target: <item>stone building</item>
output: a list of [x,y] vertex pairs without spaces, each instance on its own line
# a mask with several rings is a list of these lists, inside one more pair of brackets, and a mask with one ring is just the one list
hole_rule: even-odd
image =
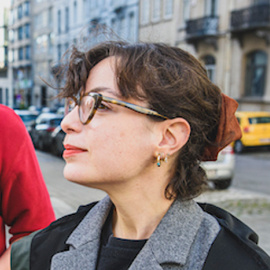
[[31,27],[30,4],[30,0],[12,0],[10,8],[9,33],[9,44],[8,48],[10,56],[9,59],[9,71],[11,74],[12,91],[13,101],[13,106],[22,108],[31,105],[32,101],[33,77],[32,73],[31,54]]
[[53,59],[53,50],[54,34],[53,34],[55,25],[54,21],[53,12],[53,5],[54,1],[50,0],[32,0],[31,4],[32,18],[32,58],[33,80],[33,92],[32,105],[33,105],[39,108],[44,107],[53,107],[55,102],[52,98],[55,96],[55,90],[49,87],[43,80],[50,82],[53,77],[51,70],[51,67]]
[[[140,0],[140,16],[139,39],[145,41],[159,41],[180,47],[187,50],[198,58],[205,66],[208,72],[210,79],[218,85],[225,93],[234,98],[239,102],[239,110],[265,110],[270,111],[270,0],[229,0],[225,1],[217,0],[182,0],[178,1],[164,0]],[[166,17],[167,10],[171,11],[170,16]]]
[[10,73],[8,69],[8,13],[8,8],[7,4],[6,6],[2,4],[0,7],[0,104],[4,104],[11,107],[13,102],[12,95],[12,91]]

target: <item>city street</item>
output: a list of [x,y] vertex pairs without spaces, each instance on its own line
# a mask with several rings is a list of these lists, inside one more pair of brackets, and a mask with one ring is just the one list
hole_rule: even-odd
[[[225,208],[230,211],[245,222],[259,234],[260,238],[260,246],[270,254],[270,233],[268,228],[270,221],[270,179],[269,175],[270,161],[270,151],[250,151],[240,155],[236,155],[236,166],[235,175],[232,186],[227,190],[222,191],[210,190],[198,198],[199,201],[213,203]],[[79,205],[86,204],[93,201],[98,200],[104,197],[105,193],[101,191],[81,186],[70,182],[64,179],[63,175],[64,161],[60,158],[40,151],[36,151],[37,155],[52,201],[57,217],[60,217],[76,210]]]

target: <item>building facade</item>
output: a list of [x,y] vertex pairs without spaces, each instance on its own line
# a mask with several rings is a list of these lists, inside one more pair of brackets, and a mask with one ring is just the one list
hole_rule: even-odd
[[[225,1],[217,0],[182,0],[178,1],[158,0],[140,0],[140,19],[139,36],[142,41],[159,41],[180,47],[187,50],[198,58],[205,66],[208,72],[210,79],[220,87],[223,92],[236,99],[239,103],[239,110],[265,110],[270,111],[270,0],[229,0]],[[170,10],[171,5],[174,7],[171,15],[167,21],[165,18],[166,10]]]
[[51,82],[53,76],[51,71],[51,67],[53,59],[54,32],[53,1],[51,0],[32,0],[31,4],[32,16],[32,58],[33,80],[33,94],[32,105],[33,105],[39,108],[42,107],[49,107],[53,108],[55,104],[55,100],[53,98],[56,92],[43,81]]
[[0,104],[4,104],[8,106],[12,107],[12,102],[11,81],[10,74],[8,68],[8,16],[9,12],[8,6],[1,5],[0,8]]
[[30,0],[12,0],[10,9],[9,32],[9,48],[8,46],[10,57],[9,66],[9,70],[11,74],[13,103],[13,106],[21,108],[27,107],[32,104],[33,88],[33,79],[31,57],[31,23]]
[[40,77],[59,86],[65,81],[54,76],[62,63],[66,61],[69,55],[68,49],[75,45],[84,50],[104,39],[121,39],[133,42],[142,41],[161,42],[182,48],[194,55],[205,65],[211,80],[219,86],[223,92],[236,99],[239,103],[239,110],[265,110],[270,111],[270,0],[113,0],[31,0],[12,0],[10,18],[11,18],[9,47],[10,53],[14,102],[15,105],[23,104],[54,107],[60,106],[59,101],[51,99],[57,93],[42,81]]
[[180,9],[180,1],[170,0],[140,0],[140,14],[139,37],[139,41],[150,42],[161,42],[172,45],[176,45],[177,34],[178,26],[178,12]]
[[[270,0],[231,0],[227,1],[209,0],[203,1],[195,1],[188,7],[189,13],[186,22],[186,29],[180,40],[180,44],[184,42],[192,45],[198,58],[204,63],[209,73],[210,78],[221,87],[224,92],[234,98],[239,102],[239,110],[270,110],[270,48],[269,44],[270,38]],[[188,4],[188,1],[183,1],[183,4]]]

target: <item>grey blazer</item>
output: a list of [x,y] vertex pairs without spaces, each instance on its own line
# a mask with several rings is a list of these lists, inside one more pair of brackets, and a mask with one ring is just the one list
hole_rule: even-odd
[[[201,269],[207,256],[208,252],[220,229],[218,222],[210,215],[202,211],[200,207],[192,200],[184,202],[176,200],[172,205],[156,229],[135,259],[129,269],[132,270],[141,270],[145,269],[149,270],[174,269],[188,269],[192,270]],[[74,230],[66,242],[71,246],[69,250],[55,254],[52,259],[51,270],[67,270],[82,269],[95,270],[100,242],[100,238],[102,227],[113,204],[107,196],[92,208],[75,230]]]

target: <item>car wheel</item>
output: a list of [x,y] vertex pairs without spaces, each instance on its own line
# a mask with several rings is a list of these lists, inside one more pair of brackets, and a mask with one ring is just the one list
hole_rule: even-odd
[[241,141],[239,140],[238,139],[235,143],[234,148],[235,153],[242,153],[244,149],[244,147]]
[[216,189],[223,190],[221,189],[226,189],[231,185],[232,179],[224,179],[226,180],[222,180],[214,181],[214,185]]

